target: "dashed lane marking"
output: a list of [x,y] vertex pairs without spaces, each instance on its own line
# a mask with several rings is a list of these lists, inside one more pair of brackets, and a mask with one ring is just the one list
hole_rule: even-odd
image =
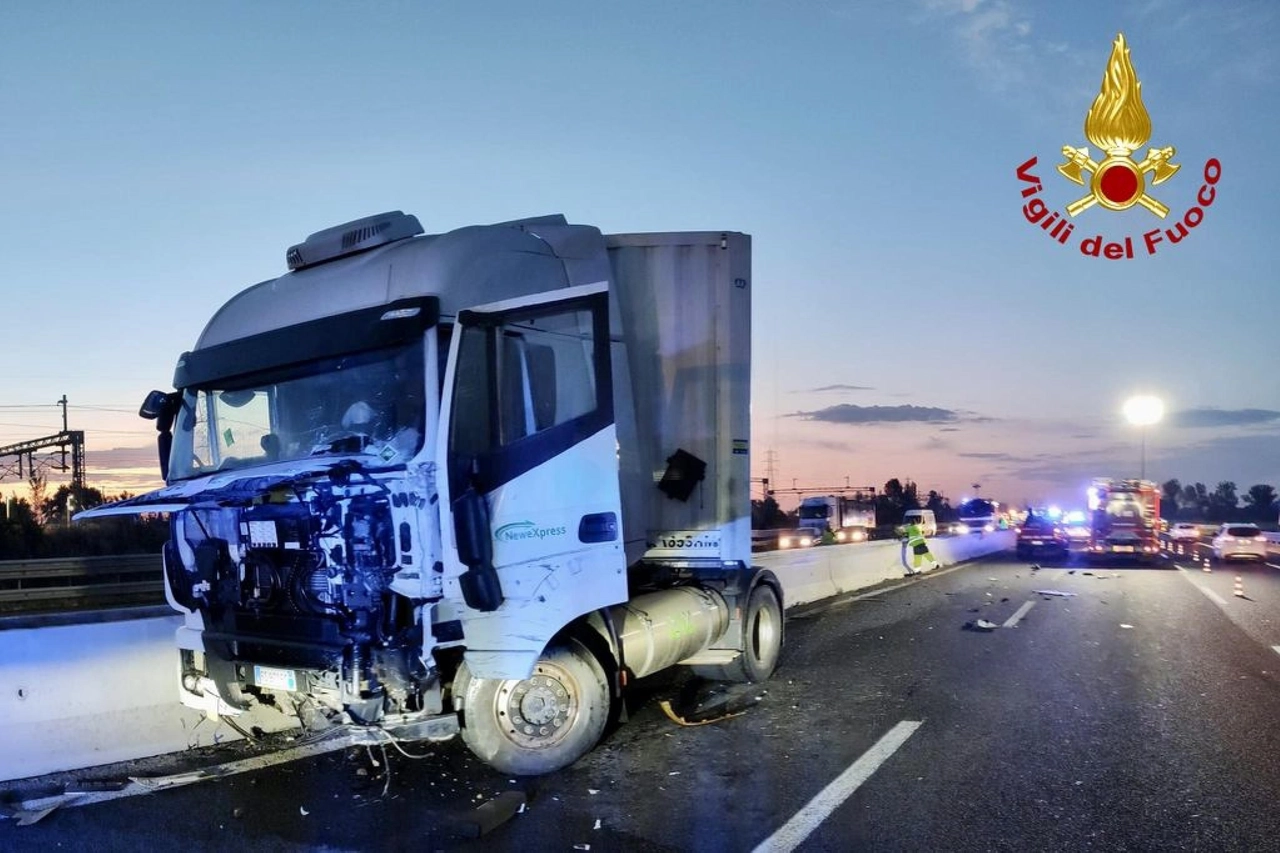
[[898,723],[875,744],[812,799],[803,808],[772,835],[755,847],[753,853],[788,853],[803,843],[814,830],[882,765],[922,725],[922,721],[904,721]]
[[1003,623],[1003,628],[1010,628],[1015,627],[1018,623],[1035,604],[1035,600],[1029,600],[1022,605],[1010,618]]

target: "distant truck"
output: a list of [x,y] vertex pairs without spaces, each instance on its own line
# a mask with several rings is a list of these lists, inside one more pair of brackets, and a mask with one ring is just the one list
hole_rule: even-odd
[[213,716],[238,716],[259,702],[298,710],[302,721],[381,728],[392,737],[440,738],[459,732],[477,757],[506,773],[541,774],[569,765],[596,745],[629,682],[678,663],[723,681],[760,681],[772,674],[783,646],[783,597],[777,577],[751,564],[750,483],[751,241],[747,234],[728,231],[607,235],[556,215],[426,235],[415,217],[395,211],[319,231],[286,251],[287,273],[248,288],[223,304],[176,367],[173,392],[152,391],[140,414],[156,421],[165,489],[79,514],[78,518],[169,511],[173,537],[163,550],[167,600],[186,619],[177,634],[181,702]]
[[1090,515],[1088,555],[1095,558],[1115,556],[1151,561],[1160,553],[1159,529],[1160,507],[1160,488],[1156,483],[1142,480],[1097,478],[1093,481],[1087,492]]
[[954,526],[954,532],[961,534],[976,533],[993,533],[1001,526],[998,503],[983,499],[972,499],[962,503],[957,510],[958,521]]
[[806,497],[801,500],[798,510],[799,527],[815,528],[820,532],[830,532],[837,542],[854,542],[868,540],[876,525],[875,506],[873,499],[832,495]]

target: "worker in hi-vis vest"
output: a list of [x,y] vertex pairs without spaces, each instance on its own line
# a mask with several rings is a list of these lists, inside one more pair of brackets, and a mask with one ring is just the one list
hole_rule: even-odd
[[927,561],[928,568],[936,568],[939,564],[930,552],[922,527],[918,524],[913,522],[906,526],[902,550],[902,562],[907,575],[913,575],[923,572]]

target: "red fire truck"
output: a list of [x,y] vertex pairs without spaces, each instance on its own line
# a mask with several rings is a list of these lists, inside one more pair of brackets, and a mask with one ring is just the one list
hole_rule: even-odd
[[1094,480],[1088,491],[1088,504],[1090,512],[1090,535],[1088,549],[1088,556],[1098,558],[1112,556],[1131,557],[1146,561],[1154,561],[1160,553],[1159,529],[1160,491],[1156,483],[1144,480],[1099,478]]

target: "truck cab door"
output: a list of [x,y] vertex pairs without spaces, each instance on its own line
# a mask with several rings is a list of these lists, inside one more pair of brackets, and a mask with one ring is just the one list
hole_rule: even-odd
[[451,338],[442,399],[439,459],[444,460],[442,521],[445,595],[457,609],[470,670],[480,678],[526,678],[550,638],[579,615],[627,600],[626,561],[622,532],[618,449],[613,404],[607,282],[483,306],[461,312]]

